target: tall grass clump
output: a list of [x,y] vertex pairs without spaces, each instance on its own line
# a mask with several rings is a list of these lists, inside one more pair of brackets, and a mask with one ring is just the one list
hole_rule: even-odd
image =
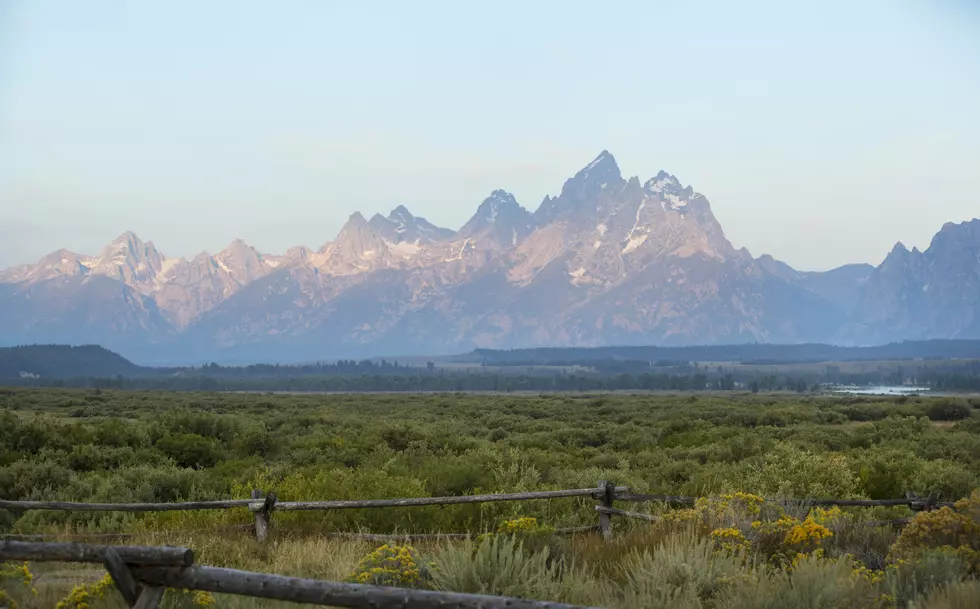
[[432,587],[437,590],[573,602],[586,602],[596,596],[596,589],[602,587],[588,572],[561,558],[553,556],[548,545],[537,551],[525,549],[521,539],[512,535],[492,535],[480,541],[467,540],[462,543],[446,544],[433,553],[430,565]]
[[716,551],[713,540],[694,537],[691,533],[669,536],[658,546],[641,552],[635,551],[624,559],[621,566],[624,583],[621,588],[622,606],[627,608],[670,607],[700,607],[715,600],[745,573],[742,557],[726,552]]
[[798,560],[792,569],[753,569],[747,577],[737,580],[716,606],[720,609],[862,609],[875,606],[878,600],[875,588],[867,578],[855,576],[852,562],[846,558],[826,559],[818,555],[807,555]]

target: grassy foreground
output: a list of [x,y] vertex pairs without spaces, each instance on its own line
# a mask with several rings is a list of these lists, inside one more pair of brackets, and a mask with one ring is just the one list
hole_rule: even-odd
[[[612,542],[605,542],[593,533],[558,539],[549,529],[528,518],[504,521],[498,533],[467,540],[426,542],[410,545],[396,537],[384,544],[353,539],[280,535],[262,546],[246,534],[190,533],[158,533],[139,536],[130,543],[183,545],[197,549],[198,563],[329,580],[526,597],[603,607],[642,608],[810,608],[861,607],[972,608],[980,606],[980,492],[956,507],[919,515],[903,531],[874,527],[838,510],[818,510],[796,516],[761,505],[753,495],[736,494],[706,500],[691,509],[662,512],[660,523],[623,524]],[[8,565],[0,586],[19,607],[122,608],[122,600],[96,566]],[[185,608],[207,606],[246,608],[296,605],[239,597],[169,591],[164,606]]]
[[[616,506],[662,516],[657,524],[618,520],[615,542],[603,543],[595,536],[555,537],[554,528],[596,524],[591,498],[441,507],[274,514],[275,538],[261,547],[246,534],[222,528],[251,522],[245,510],[135,514],[0,511],[0,533],[66,535],[122,532],[137,535],[125,543],[183,545],[197,551],[198,563],[299,576],[519,596],[611,607],[980,607],[980,496],[952,508],[920,515],[905,530],[868,526],[867,520],[912,517],[905,507],[802,512],[761,505],[756,497],[888,498],[935,491],[946,501],[969,497],[980,484],[980,410],[968,399],[725,394],[624,396],[354,395],[339,396],[0,389],[0,499],[148,502],[247,497],[253,487],[276,491],[281,500],[408,497],[591,487],[604,478],[640,491],[713,497],[686,511],[645,504]],[[76,593],[69,607],[122,607],[116,591],[96,584],[104,573],[92,567],[6,564],[0,585],[21,607],[53,607]],[[267,601],[169,593],[168,606],[267,607]],[[403,548],[399,533],[468,532],[471,541],[423,542]],[[336,531],[369,531],[393,536],[389,545],[323,536]]]

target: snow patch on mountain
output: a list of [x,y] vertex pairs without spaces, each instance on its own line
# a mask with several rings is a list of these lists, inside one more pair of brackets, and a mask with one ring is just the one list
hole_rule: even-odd
[[628,242],[622,250],[622,254],[626,254],[635,250],[641,246],[647,239],[649,235],[644,233],[636,236],[630,235]]

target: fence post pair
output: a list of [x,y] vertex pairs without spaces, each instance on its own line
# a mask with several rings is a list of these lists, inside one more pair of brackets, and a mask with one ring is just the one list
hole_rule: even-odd
[[265,493],[259,489],[254,489],[251,495],[253,499],[260,500],[264,499],[264,503],[259,509],[254,511],[255,531],[256,540],[263,543],[267,540],[271,524],[271,513],[273,509],[277,498],[274,492]]
[[930,492],[927,498],[919,498],[915,492],[908,491],[906,493],[906,497],[909,501],[909,507],[913,512],[928,511],[935,509],[938,501],[938,494],[935,492]]

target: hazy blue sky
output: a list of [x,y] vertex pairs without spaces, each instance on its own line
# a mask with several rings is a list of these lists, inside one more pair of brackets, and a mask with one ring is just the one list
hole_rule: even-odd
[[334,237],[351,212],[385,212],[400,204],[438,224],[458,229],[493,188],[506,188],[531,210],[603,149],[612,151],[625,174],[647,178],[664,168],[708,197],[731,242],[756,254],[769,253],[803,269],[822,269],[853,261],[879,262],[897,240],[923,248],[943,223],[980,216],[980,5],[974,0],[587,2],[452,2],[212,1],[7,0],[0,2],[0,267],[31,261],[61,246],[89,254],[129,228],[171,256],[218,250],[237,237],[273,253],[301,243],[315,248]]

